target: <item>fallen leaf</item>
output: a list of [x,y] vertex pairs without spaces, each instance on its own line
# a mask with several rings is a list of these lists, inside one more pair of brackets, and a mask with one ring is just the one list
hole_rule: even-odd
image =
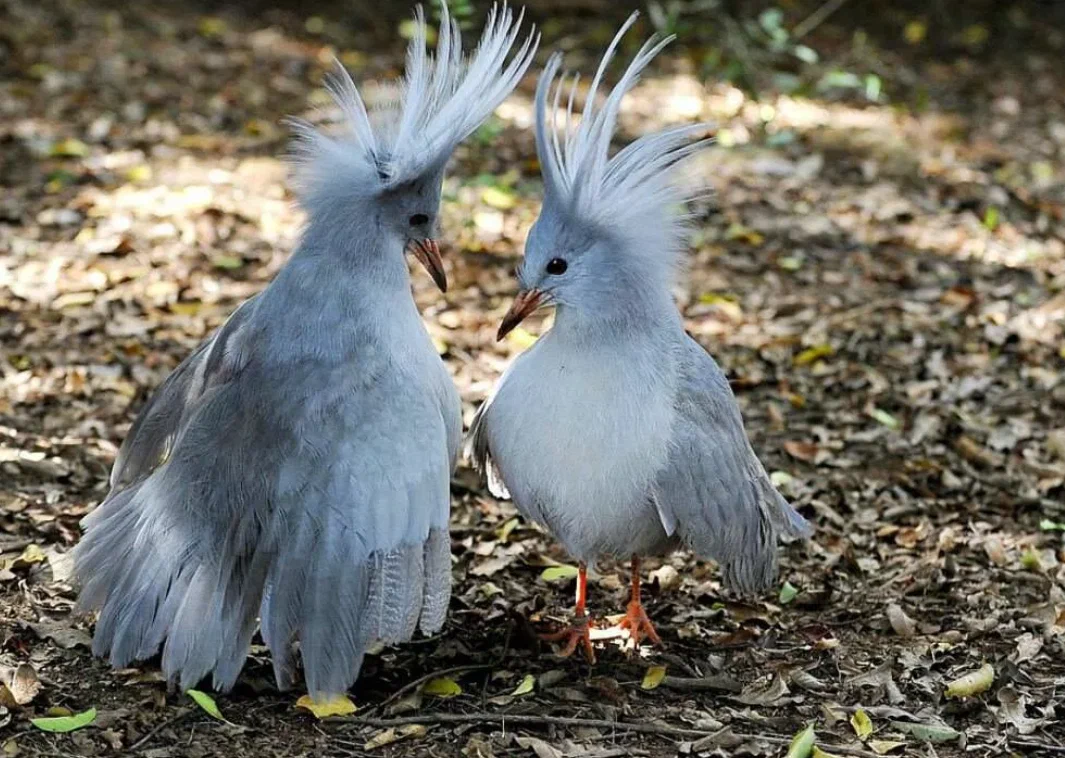
[[910,618],[900,606],[894,603],[890,603],[886,608],[886,615],[892,628],[897,635],[904,638],[912,638],[916,632],[916,624],[912,618]]
[[579,572],[577,567],[569,565],[560,565],[546,568],[541,574],[541,578],[546,581],[551,582],[559,581],[573,578],[578,576]]
[[795,735],[786,754],[786,758],[807,758],[811,755],[816,737],[813,724],[811,723],[803,730]]
[[885,755],[898,748],[902,748],[906,746],[905,742],[882,740],[871,740],[866,744],[869,748],[879,755]]
[[651,571],[648,577],[652,582],[657,581],[660,588],[665,591],[673,590],[680,586],[682,580],[680,574],[673,566],[666,564],[655,570]]
[[783,443],[783,447],[788,454],[799,460],[812,463],[816,460],[819,450],[818,446],[815,443],[792,440],[788,440]]
[[946,725],[922,723],[913,723],[897,721],[890,721],[892,728],[904,733],[910,734],[922,741],[937,743],[953,741],[961,737],[961,733]]
[[534,691],[536,681],[536,677],[531,674],[527,674],[511,694],[513,696],[518,696],[528,694]]
[[442,698],[449,698],[461,695],[463,691],[460,685],[455,681],[448,677],[439,677],[430,680],[423,686],[422,691],[425,694]]
[[0,704],[9,707],[27,705],[34,699],[40,690],[41,684],[34,667],[28,663],[23,663],[11,671],[9,677],[5,677],[6,681],[0,684]]
[[389,728],[382,731],[378,732],[367,741],[364,745],[364,750],[373,750],[396,742],[405,739],[424,736],[428,730],[424,725],[418,724],[410,724],[397,728]]
[[864,710],[858,708],[850,717],[850,722],[857,736],[863,741],[871,735],[873,731],[873,725],[871,720]]
[[507,340],[515,344],[522,349],[526,349],[532,346],[537,341],[538,337],[520,326],[513,329],[507,336]]
[[793,365],[798,366],[804,366],[812,363],[820,359],[833,355],[835,349],[829,344],[821,344],[805,349],[793,358]]
[[200,690],[190,689],[185,692],[201,709],[214,718],[222,721],[226,720],[222,714],[213,698]]
[[641,688],[645,690],[652,690],[656,688],[662,683],[666,676],[667,670],[666,666],[651,666],[646,671],[641,684]]
[[1046,723],[1046,719],[1027,717],[1026,712],[1028,697],[1009,686],[1004,686],[996,693],[1001,707],[993,709],[999,722],[1013,725],[1021,735],[1030,735]]
[[487,205],[498,210],[510,210],[515,206],[517,201],[513,194],[505,190],[495,187],[488,187],[482,190],[481,197],[482,201]]
[[309,695],[303,695],[296,702],[295,707],[309,711],[319,720],[334,716],[344,716],[354,714],[357,709],[353,701],[345,695],[340,694],[321,701],[316,701]]
[[797,595],[799,591],[789,582],[785,581],[779,593],[778,600],[783,605],[790,603]]
[[994,667],[990,664],[985,664],[977,670],[952,681],[947,686],[945,694],[947,698],[967,697],[979,694],[988,690],[993,683],[995,674]]
[[536,754],[537,758],[563,758],[563,753],[542,740],[532,737],[517,737],[515,740],[520,747],[531,750]]
[[97,712],[95,708],[91,708],[83,712],[74,715],[31,719],[31,723],[41,731],[56,733],[65,733],[80,729],[93,723],[96,718]]

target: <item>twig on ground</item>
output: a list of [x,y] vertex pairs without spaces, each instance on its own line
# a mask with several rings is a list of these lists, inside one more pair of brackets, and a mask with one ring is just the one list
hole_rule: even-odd
[[145,744],[165,728],[175,726],[195,712],[192,708],[185,710],[174,717],[160,723],[143,736],[135,743],[124,751],[128,753],[134,752],[139,748]]
[[[419,715],[390,718],[356,717],[343,720],[352,725],[384,728],[418,724],[454,724],[545,725],[552,725],[570,728],[595,728],[626,732],[661,735],[666,737],[696,739],[714,736],[717,732],[679,727],[666,724],[612,721],[608,720],[564,717],[544,715],[474,712],[470,713],[430,713]],[[743,740],[759,740],[772,744],[785,745],[791,743],[792,738],[783,736],[739,733],[732,732],[734,737]],[[857,756],[861,758],[879,758],[876,754],[869,751],[843,745],[823,745],[824,749],[828,752]]]
[[742,686],[734,680],[725,676],[710,676],[699,678],[694,678],[670,676],[666,676],[661,683],[661,686],[680,691],[720,691],[732,693],[742,692]]
[[1049,752],[1060,753],[1065,754],[1065,746],[1042,743],[1031,741],[1026,741],[1010,739],[1009,744],[1014,747],[1042,750]]

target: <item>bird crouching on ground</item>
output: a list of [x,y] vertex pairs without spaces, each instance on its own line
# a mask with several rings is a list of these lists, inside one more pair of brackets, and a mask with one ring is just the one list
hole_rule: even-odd
[[622,36],[637,16],[632,15],[604,54],[576,126],[573,106],[577,76],[561,106],[567,78],[556,53],[540,77],[536,98],[536,142],[545,185],[542,212],[530,232],[518,277],[521,290],[499,328],[499,339],[539,307],[555,306],[555,325],[509,367],[471,425],[467,452],[498,496],[511,495],[521,514],[545,526],[580,563],[574,626],[552,637],[564,641],[564,655],[581,645],[589,660],[594,660],[585,608],[586,564],[604,555],[632,559],[632,593],[623,624],[634,640],[659,639],[640,601],[639,558],[685,547],[720,564],[725,586],[748,594],[768,588],[777,577],[777,535],[808,536],[811,527],[776,491],[748,441],[737,404],[723,370],[686,331],[670,292],[686,239],[685,221],[673,211],[690,195],[671,176],[675,165],[708,145],[706,124],[682,126],[641,137],[610,157],[610,146],[622,98],[669,39],[647,41],[603,103],[596,105],[597,90]]
[[450,597],[449,482],[461,441],[460,400],[415,308],[404,250],[411,250],[443,290],[446,282],[434,234],[445,164],[458,143],[475,130],[514,88],[532,60],[538,39],[531,31],[516,48],[522,20],[505,7],[492,9],[477,50],[466,57],[458,28],[444,5],[435,56],[426,51],[426,23],[418,10],[400,99],[382,111],[368,111],[348,73],[338,66],[330,87],[348,132],[330,137],[304,122],[295,122],[295,180],[308,221],[297,249],[265,290],[245,303],[170,375],[139,414],[117,457],[107,498],[83,520],[84,536],[73,552],[82,608],[99,610],[92,649],[118,667],[161,653],[165,677],[189,689],[209,675],[218,690],[232,688],[246,658],[259,619],[280,688],[291,686],[294,670],[293,643],[298,642],[308,691],[316,698],[342,693],[354,682],[370,645],[409,640],[417,627],[430,634],[442,626]]

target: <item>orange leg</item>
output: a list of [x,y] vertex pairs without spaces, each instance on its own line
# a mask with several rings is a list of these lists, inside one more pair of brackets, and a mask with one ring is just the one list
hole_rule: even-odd
[[641,602],[641,590],[640,583],[639,558],[634,555],[631,562],[631,594],[625,618],[620,622],[620,628],[628,630],[633,646],[638,646],[642,638],[646,637],[650,642],[657,645],[661,644],[661,640],[654,627],[649,619]]
[[558,632],[541,635],[541,639],[548,641],[561,641],[565,640],[565,644],[559,653],[560,657],[567,657],[573,654],[580,644],[585,657],[590,664],[596,661],[590,637],[590,622],[586,612],[587,578],[587,568],[585,562],[580,562],[577,586],[575,607],[573,623],[568,627]]

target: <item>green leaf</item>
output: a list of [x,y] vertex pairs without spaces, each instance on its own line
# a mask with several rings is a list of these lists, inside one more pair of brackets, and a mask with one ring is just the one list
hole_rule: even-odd
[[954,741],[961,737],[962,733],[948,726],[944,725],[890,721],[892,728],[902,732],[910,734],[923,741],[937,743]]
[[816,738],[813,724],[812,723],[803,730],[795,735],[786,754],[786,758],[809,758],[813,749]]
[[647,669],[641,684],[641,688],[645,690],[652,690],[658,687],[665,679],[667,670],[665,666],[652,666]]
[[792,54],[797,58],[807,64],[817,64],[819,57],[816,51],[809,47],[804,45],[796,45],[792,50]]
[[1044,519],[1040,521],[1039,527],[1042,531],[1061,531],[1065,532],[1065,523],[1058,522],[1048,519]]
[[222,721],[226,720],[222,714],[213,698],[200,690],[190,689],[185,692],[201,709],[214,718]]
[[44,732],[60,733],[71,732],[89,725],[95,721],[97,714],[96,708],[90,708],[83,712],[69,716],[55,717],[47,717],[31,719],[31,724]]
[[506,543],[514,529],[519,525],[520,521],[517,517],[514,517],[505,522],[504,524],[495,531],[495,535],[500,542]]
[[873,733],[873,725],[870,718],[862,709],[857,709],[850,718],[850,722],[855,731],[856,735],[863,741]]
[[870,416],[878,422],[890,429],[895,430],[899,428],[901,424],[893,415],[881,409],[875,407],[870,410]]
[[546,568],[541,574],[541,578],[545,581],[552,582],[578,577],[579,571],[577,567],[569,565],[560,565]]
[[518,696],[531,693],[534,689],[536,681],[536,677],[531,674],[527,674],[511,694],[513,696]]
[[982,223],[986,229],[993,232],[999,224],[1000,218],[1000,213],[997,207],[991,206],[986,209]]
[[461,695],[463,691],[460,685],[454,680],[448,677],[440,677],[431,680],[426,683],[421,691],[425,694],[442,698],[449,698]]
[[802,366],[810,364],[822,358],[831,356],[834,352],[834,348],[829,344],[818,344],[802,351],[793,358],[793,364],[796,366]]
[[783,605],[790,603],[795,598],[800,591],[789,582],[785,581],[780,591],[778,600]]
[[244,262],[242,258],[238,256],[226,255],[221,255],[214,258],[212,262],[215,267],[226,270],[232,270],[241,268],[243,266]]
[[486,187],[481,194],[482,200],[486,205],[499,210],[510,210],[515,206],[517,201],[513,193],[498,187]]

